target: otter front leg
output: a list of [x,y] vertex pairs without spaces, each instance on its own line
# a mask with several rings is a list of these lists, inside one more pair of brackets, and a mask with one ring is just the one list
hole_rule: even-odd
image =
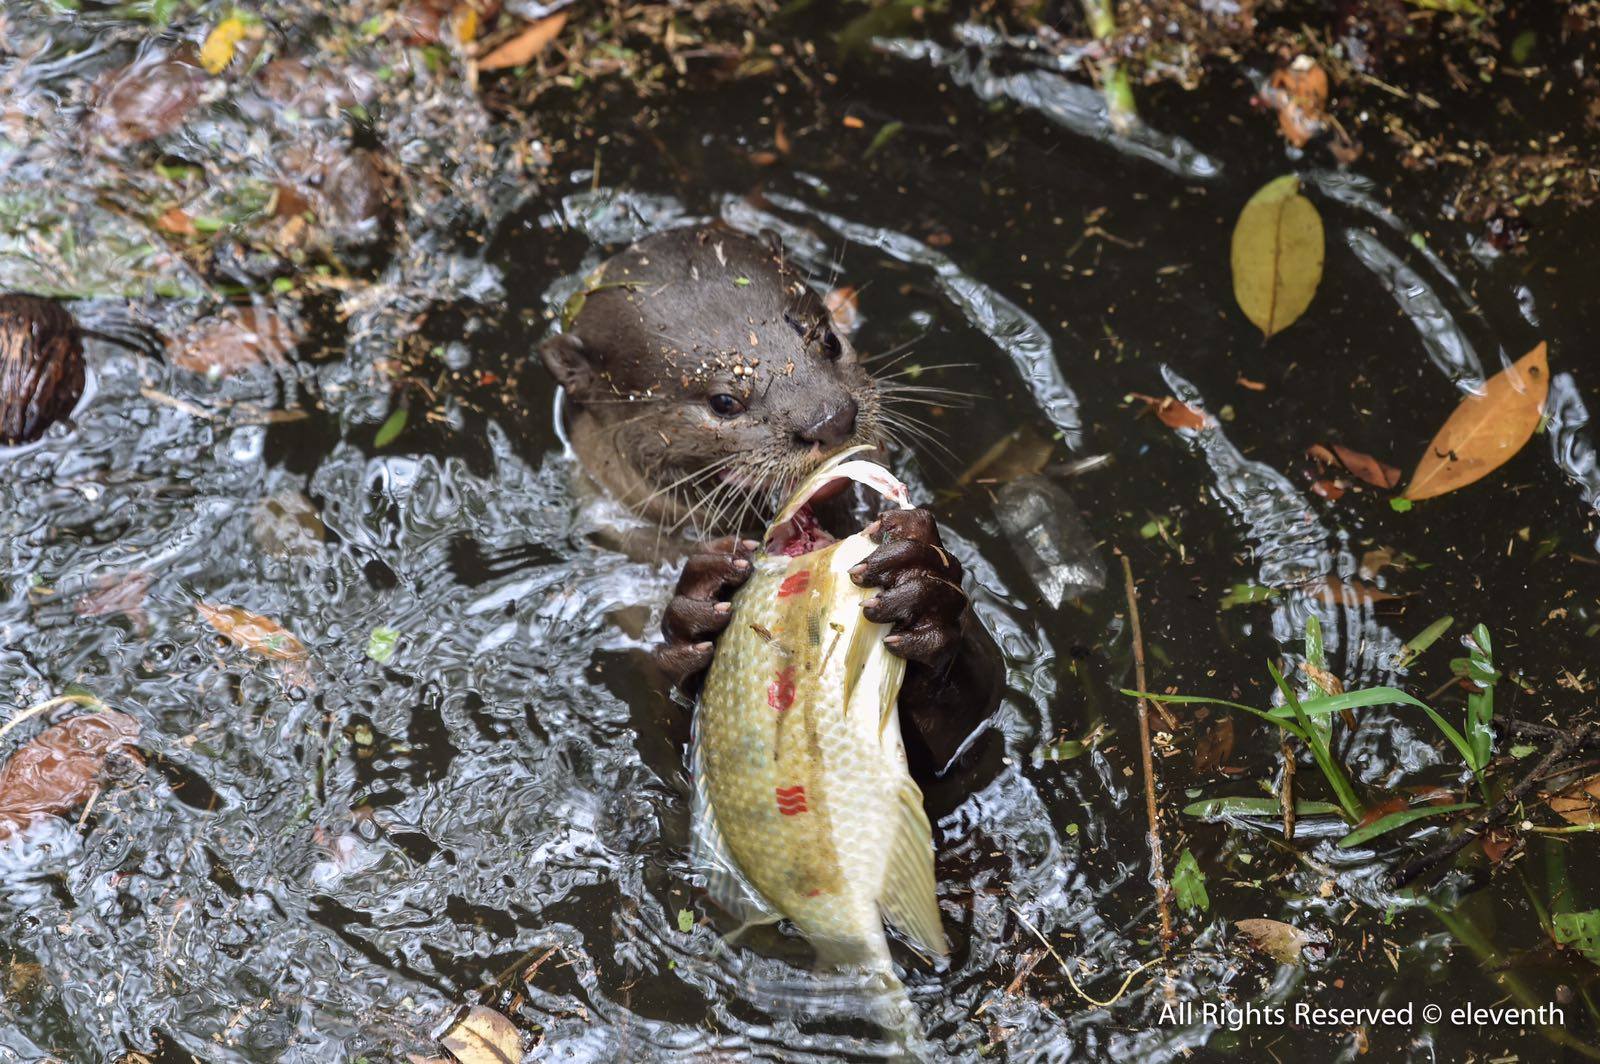
[[996,646],[973,614],[961,585],[963,572],[960,563],[942,547],[934,518],[927,510],[915,509],[885,512],[868,531],[881,545],[850,573],[859,585],[884,589],[862,606],[866,619],[893,625],[885,645],[909,662],[899,701],[907,727],[902,729],[915,776],[941,775],[994,712],[1004,687],[1004,663]]
[[664,611],[662,623],[663,642],[654,649],[653,658],[670,681],[688,694],[697,678],[710,666],[714,647],[712,640],[725,629],[731,617],[730,597],[747,580],[751,572],[751,558],[758,545],[755,541],[726,537],[705,545],[704,550],[691,556],[686,563],[673,596]]
[[865,532],[881,546],[850,572],[857,585],[884,589],[863,604],[863,615],[870,621],[893,625],[885,644],[892,652],[912,662],[936,668],[948,663],[949,656],[959,644],[967,600],[961,585],[963,569],[955,557],[943,549],[933,516],[925,509],[885,511]]

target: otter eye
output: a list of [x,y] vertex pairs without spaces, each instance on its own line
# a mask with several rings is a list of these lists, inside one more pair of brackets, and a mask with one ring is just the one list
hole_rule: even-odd
[[743,412],[745,408],[744,404],[735,396],[725,393],[718,393],[709,397],[708,404],[713,413],[720,417],[729,418],[736,416]]
[[842,344],[836,333],[831,329],[826,329],[822,338],[821,344],[826,357],[831,361],[837,361],[842,356]]

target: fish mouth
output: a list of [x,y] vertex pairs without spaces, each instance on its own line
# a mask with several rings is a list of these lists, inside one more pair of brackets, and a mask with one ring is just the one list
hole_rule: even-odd
[[834,455],[807,479],[785,506],[766,534],[765,542],[768,553],[792,557],[800,557],[828,547],[848,532],[826,527],[817,505],[837,498],[849,487],[860,485],[901,506],[908,505],[906,488],[885,469],[873,462],[851,458],[872,448],[861,445]]

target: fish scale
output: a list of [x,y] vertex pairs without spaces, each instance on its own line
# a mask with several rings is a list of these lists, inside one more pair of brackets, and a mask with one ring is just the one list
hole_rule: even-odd
[[[921,950],[942,956],[947,950],[934,893],[931,834],[919,790],[909,776],[895,706],[906,666],[883,645],[890,626],[868,621],[861,614],[862,601],[876,592],[856,586],[847,573],[877,547],[861,533],[798,557],[762,554],[732,601],[732,620],[720,638],[700,700],[695,723],[696,855],[717,901],[752,922],[787,917],[830,962],[858,964],[893,973],[882,921],[887,917]],[[868,476],[874,488],[899,484],[871,463],[842,461],[848,454],[826,465],[795,497],[802,502],[830,478]]]

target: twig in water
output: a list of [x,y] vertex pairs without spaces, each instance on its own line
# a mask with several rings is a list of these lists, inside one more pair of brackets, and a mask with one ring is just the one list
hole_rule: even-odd
[[[1170,909],[1170,889],[1165,875],[1159,827],[1159,813],[1154,779],[1152,747],[1148,709],[1149,701],[1142,693],[1137,701],[1148,827],[1148,838],[1152,867],[1152,881],[1155,886],[1160,919],[1163,953],[1174,936]],[[1144,652],[1136,589],[1129,559],[1124,553],[1121,557],[1133,644],[1137,689],[1142,692],[1147,690]]]
[[0,738],[22,722],[34,716],[69,702],[89,706],[102,706],[101,700],[90,695],[68,694],[49,699],[22,710],[0,727]]
[[1280,787],[1280,798],[1282,809],[1282,827],[1284,840],[1291,843],[1294,839],[1296,820],[1294,804],[1294,781],[1296,762],[1296,754],[1289,742],[1287,730],[1280,727],[1280,752],[1283,758],[1284,769]]
[[1457,835],[1452,837],[1433,849],[1408,862],[1392,874],[1392,881],[1396,887],[1404,887],[1452,857],[1481,836],[1486,829],[1504,819],[1549,773],[1552,768],[1566,760],[1586,742],[1594,731],[1594,723],[1587,723],[1573,730],[1555,742],[1540,762],[1520,781],[1503,795],[1493,807],[1479,815]]
[[1099,1008],[1109,1008],[1122,998],[1134,978],[1140,973],[1158,963],[1161,958],[1153,958],[1129,972],[1116,992],[1110,999],[1102,1001],[1090,996],[1078,986],[1067,963],[1043,934],[1014,906],[1010,906],[1011,910],[1022,924],[1042,942],[1051,955],[1058,963],[1073,990],[1085,1001]]

